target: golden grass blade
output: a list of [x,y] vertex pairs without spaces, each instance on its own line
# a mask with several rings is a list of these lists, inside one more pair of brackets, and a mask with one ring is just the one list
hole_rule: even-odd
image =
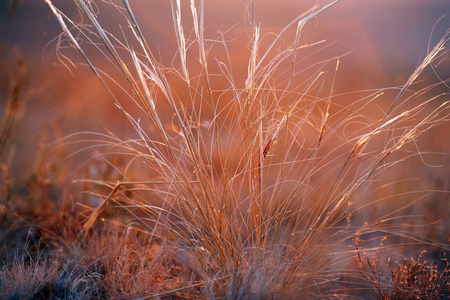
[[[432,50],[417,68],[414,72],[409,78],[407,82],[402,88],[400,92],[388,110],[380,121],[377,128],[373,131],[360,138],[356,143],[353,149],[349,154],[347,158],[340,169],[339,173],[336,177],[334,182],[329,191],[329,195],[331,193],[347,166],[352,157],[356,154],[359,149],[367,143],[371,137],[382,131],[378,129],[384,128],[401,118],[408,114],[408,112],[405,112],[393,118],[387,122],[385,121],[394,106],[401,97],[406,90],[417,78],[421,73],[433,60],[444,48],[445,44],[450,40],[450,30],[449,30]],[[413,109],[417,109],[423,105],[420,105]]]
[[92,227],[100,213],[101,213],[108,203],[109,201],[117,191],[121,185],[120,181],[117,181],[117,182],[110,193],[103,201],[91,214],[89,218],[85,223],[83,227],[83,232],[86,236],[88,232],[91,227]]
[[182,25],[181,8],[181,4],[180,0],[176,0],[176,11],[174,11],[174,7],[173,0],[171,0],[172,14],[175,32],[177,39],[178,46],[178,50],[182,67],[182,71],[184,76],[184,80],[190,85],[190,78],[189,73],[187,68],[186,57],[186,41]]
[[[248,93],[250,94],[255,87],[254,86],[255,82],[254,81],[256,76],[257,70],[257,61],[259,45],[260,31],[259,27],[258,26],[254,26],[253,28],[252,47],[250,56],[250,60],[248,66],[248,76],[245,83],[246,88]],[[251,99],[247,98],[247,102]]]
[[286,30],[296,23],[298,23],[298,28],[302,28],[309,20],[341,1],[342,0],[337,0],[333,2],[318,10],[314,12],[314,10],[318,7],[317,5],[307,11],[299,16],[282,29],[275,40],[274,40],[265,53],[261,58],[257,67],[258,69],[278,41],[279,39]]
[[448,30],[438,43],[427,55],[422,62],[414,71],[410,76],[389,108],[386,112],[384,117],[380,120],[380,127],[394,107],[395,105],[405,92],[414,82],[428,65],[430,65],[440,52],[445,49],[445,44],[450,41],[450,30]]
[[52,0],[44,0],[48,5],[58,20],[63,30],[67,35],[72,43],[80,53],[85,61],[87,62],[89,66],[98,78],[100,78],[100,76],[97,71],[91,63],[87,57],[77,41],[73,36],[71,32],[68,28],[64,20],[60,11],[55,7],[51,1]]

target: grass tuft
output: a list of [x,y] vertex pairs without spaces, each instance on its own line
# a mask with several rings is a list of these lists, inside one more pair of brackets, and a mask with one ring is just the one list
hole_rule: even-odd
[[[108,171],[98,172],[94,163],[86,163],[91,175],[78,181],[86,185],[84,199],[76,199],[79,215],[70,215],[77,225],[55,238],[59,254],[51,254],[55,261],[16,261],[2,271],[1,290],[12,297],[27,298],[64,294],[58,297],[145,299],[186,298],[268,299],[324,298],[371,295],[384,299],[391,297],[445,297],[448,293],[448,262],[443,255],[444,271],[419,260],[406,260],[384,274],[379,269],[382,253],[395,253],[395,249],[418,244],[445,252],[450,250],[447,243],[408,231],[409,210],[421,200],[421,192],[401,191],[391,197],[408,199],[379,217],[366,212],[384,200],[378,197],[380,177],[405,159],[422,155],[419,151],[412,152],[411,147],[421,134],[449,120],[448,92],[433,94],[437,89],[447,87],[448,79],[416,90],[421,73],[443,55],[450,38],[449,30],[419,65],[402,87],[363,92],[360,100],[349,105],[337,101],[346,95],[335,94],[335,79],[339,71],[342,56],[319,61],[305,67],[303,58],[310,50],[317,54],[323,49],[322,40],[303,45],[304,30],[313,18],[318,18],[341,1],[314,7],[297,17],[275,35],[266,35],[262,24],[257,24],[254,0],[249,15],[247,48],[239,49],[239,55],[247,58],[247,69],[234,64],[230,51],[227,32],[210,33],[205,25],[205,2],[170,0],[176,51],[171,65],[164,64],[156,53],[157,46],[146,38],[128,0],[114,6],[127,25],[121,38],[112,34],[95,9],[94,1],[74,0],[88,24],[77,24],[68,18],[49,0],[45,0],[63,30],[62,37],[69,40],[111,96],[116,106],[128,120],[135,133],[124,140],[113,134],[80,133],[78,143],[96,143]],[[109,74],[100,70],[93,51],[98,51],[115,67]],[[376,116],[366,114],[382,98],[390,101],[384,114]],[[59,143],[70,145],[71,136]]]

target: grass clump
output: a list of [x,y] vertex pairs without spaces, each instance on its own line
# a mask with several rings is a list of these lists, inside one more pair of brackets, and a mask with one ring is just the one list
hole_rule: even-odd
[[[80,54],[104,86],[135,131],[134,136],[122,139],[113,134],[85,134],[94,137],[82,141],[97,142],[107,163],[118,157],[126,158],[124,164],[111,163],[116,179],[88,178],[81,181],[88,187],[91,202],[80,234],[64,247],[66,257],[75,257],[78,266],[99,276],[93,279],[100,292],[91,296],[111,298],[186,298],[269,299],[321,298],[352,294],[352,277],[359,272],[349,264],[355,256],[360,258],[361,236],[368,237],[366,242],[402,237],[410,241],[421,240],[411,233],[398,230],[403,224],[389,224],[393,220],[401,220],[410,203],[378,219],[359,225],[360,211],[376,202],[364,202],[364,188],[373,186],[372,180],[403,159],[403,149],[425,131],[447,121],[449,107],[445,93],[423,99],[433,88],[446,85],[445,80],[412,93],[417,78],[442,53],[450,35],[449,31],[429,53],[402,88],[368,91],[357,103],[342,105],[335,102],[334,85],[341,57],[320,61],[307,68],[302,66],[301,53],[306,49],[321,50],[322,41],[303,46],[301,36],[309,21],[339,2],[311,8],[271,38],[262,35],[262,28],[255,20],[254,1],[249,6],[251,13],[249,48],[240,50],[248,59],[246,74],[238,74],[229,53],[226,33],[218,32],[212,36],[206,36],[204,3],[191,0],[187,6],[179,0],[170,1],[177,49],[172,66],[164,65],[155,54],[155,46],[146,40],[128,0],[123,0],[117,8],[128,25],[128,36],[122,40],[108,32],[103,25],[92,1],[74,1],[89,25],[73,23],[49,1],[45,0],[63,28],[63,35]],[[80,36],[108,58],[117,73],[104,74],[90,58],[90,45],[80,44]],[[378,98],[397,90],[385,114],[374,119],[363,114]],[[404,280],[398,269],[388,284],[403,289]],[[370,277],[361,277],[366,280],[359,291],[366,294],[372,287]],[[287,32],[293,33],[292,42],[281,49],[282,39]],[[444,243],[424,240],[424,244],[448,250]],[[119,229],[105,232],[102,226]],[[378,246],[379,251],[389,248]]]
[[445,299],[450,295],[449,284],[450,276],[448,260],[445,253],[441,252],[441,263],[439,267],[436,261],[430,265],[423,258],[427,251],[423,251],[419,256],[417,260],[413,258],[403,258],[403,262],[396,262],[393,267],[389,258],[387,261],[384,272],[379,269],[380,265],[380,255],[375,255],[371,258],[367,257],[364,260],[358,252],[358,266],[361,272],[362,277],[368,280],[373,286],[374,294],[380,299]]

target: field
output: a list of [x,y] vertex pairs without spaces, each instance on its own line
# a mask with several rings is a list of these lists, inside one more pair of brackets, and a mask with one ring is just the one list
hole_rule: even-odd
[[357,1],[217,1],[189,0],[27,1],[12,0],[2,5],[1,74],[0,175],[0,260],[0,299],[448,299],[450,295],[450,156],[449,122],[450,96],[450,17],[443,15],[450,7],[446,1],[367,1],[364,5]]

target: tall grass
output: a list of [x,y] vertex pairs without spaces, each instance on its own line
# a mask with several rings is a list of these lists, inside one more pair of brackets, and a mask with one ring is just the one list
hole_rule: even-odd
[[[91,1],[74,0],[90,25],[76,24],[55,7],[50,0],[45,0],[62,26],[64,36],[81,55],[135,130],[135,137],[120,139],[114,135],[97,134],[92,138],[105,148],[104,155],[120,155],[129,159],[124,168],[116,166],[120,173],[118,181],[86,180],[90,183],[110,188],[87,219],[82,234],[88,235],[104,211],[113,204],[120,204],[128,216],[122,219],[122,226],[145,233],[150,242],[170,250],[173,268],[181,268],[190,279],[184,285],[168,287],[157,297],[197,287],[201,290],[196,297],[236,299],[318,297],[345,294],[346,279],[356,275],[347,264],[359,251],[358,238],[362,235],[402,236],[416,241],[421,239],[388,224],[398,211],[394,211],[359,228],[352,225],[352,216],[358,212],[352,206],[373,205],[376,201],[365,203],[363,189],[375,178],[408,156],[402,149],[425,131],[448,120],[448,94],[441,94],[425,99],[429,91],[447,83],[442,81],[414,92],[413,86],[425,68],[442,54],[450,36],[448,31],[417,68],[391,101],[392,105],[382,117],[373,120],[363,115],[364,109],[391,89],[368,92],[358,103],[343,106],[334,103],[334,79],[339,69],[340,57],[318,62],[309,69],[300,68],[303,48],[320,48],[322,43],[302,45],[302,34],[309,21],[339,2],[314,7],[295,19],[268,43],[262,41],[260,25],[254,19],[254,2],[248,3],[251,31],[247,47],[240,54],[248,57],[248,74],[236,76],[224,33],[205,36],[205,2],[171,0],[174,35],[178,48],[172,66],[163,65],[155,53],[156,46],[146,39],[128,0],[116,4],[130,28],[123,28],[126,39],[111,35],[101,23]],[[78,43],[80,38],[89,41],[109,59],[118,74],[100,72],[88,54],[88,45]],[[291,43],[281,50],[279,41],[292,26],[296,31]],[[423,239],[427,243],[448,250],[448,246]],[[321,88],[326,78],[329,91],[327,96]],[[141,112],[127,109],[132,101]],[[126,93],[117,93],[115,83]]]

